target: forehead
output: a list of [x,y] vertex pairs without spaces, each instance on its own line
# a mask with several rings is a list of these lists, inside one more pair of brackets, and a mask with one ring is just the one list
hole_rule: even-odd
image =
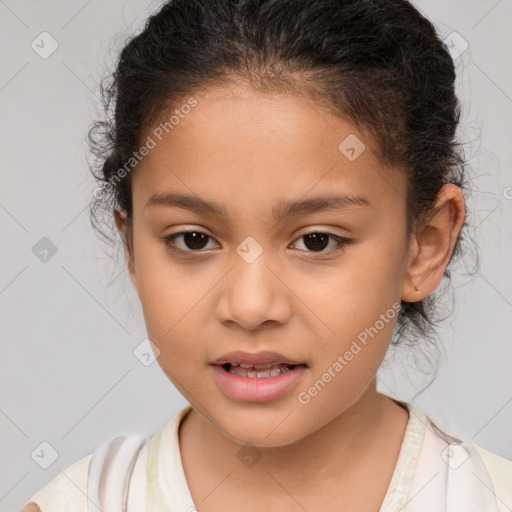
[[141,140],[151,137],[154,146],[137,166],[132,176],[134,202],[146,203],[152,195],[169,191],[196,195],[230,205],[234,215],[244,207],[281,199],[285,196],[295,198],[333,192],[367,197],[374,206],[385,206],[405,201],[405,176],[386,167],[376,158],[372,142],[349,121],[335,116],[307,97],[281,93],[260,92],[242,84],[209,89],[185,98],[151,126]]

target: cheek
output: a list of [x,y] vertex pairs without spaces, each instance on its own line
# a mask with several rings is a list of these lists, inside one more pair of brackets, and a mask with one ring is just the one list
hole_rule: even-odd
[[309,376],[297,391],[295,406],[309,417],[314,417],[317,424],[326,424],[353,405],[363,395],[374,378],[388,348],[400,306],[399,301],[382,308],[366,306],[340,312],[337,317],[337,322],[333,324],[336,330],[336,336],[324,336],[317,347],[311,349],[315,364],[310,368]]
[[[311,279],[303,274],[298,282],[309,283],[311,300],[319,317],[323,319],[331,331],[331,338],[338,337],[345,339],[355,338],[359,333],[374,325],[381,315],[387,312],[389,317],[396,317],[395,310],[400,300],[404,271],[402,242],[398,240],[389,243],[384,236],[365,241],[346,254],[335,268],[330,268],[322,275],[318,275]],[[388,327],[388,322],[382,332],[390,337],[392,332]],[[328,332],[325,328],[325,341],[329,340]]]
[[[330,391],[322,394],[327,405],[327,396],[338,398],[332,403],[339,407],[339,401],[364,388],[379,367],[387,351],[400,310],[400,295],[403,266],[401,259],[400,243],[387,243],[385,237],[366,242],[357,249],[357,258],[347,257],[337,270],[331,272],[322,280],[316,280],[315,293],[308,296],[322,322],[316,320],[308,327],[318,335],[314,345],[314,353],[318,363],[311,377],[311,386],[319,379],[320,388],[327,380]],[[309,315],[313,319],[317,317]]]
[[140,299],[149,336],[152,341],[162,350],[162,341],[173,335],[179,325],[179,321],[186,313],[185,307],[190,302],[186,297],[193,294],[193,290],[184,283],[175,265],[171,265],[163,243],[159,242],[141,232],[136,241],[134,251],[138,294]]
[[200,267],[173,262],[166,249],[164,243],[141,233],[135,246],[135,256],[138,293],[141,303],[148,336],[160,351],[157,359],[163,370],[181,392],[184,387],[198,387],[194,380],[194,374],[189,370],[194,363],[198,368],[202,365],[206,366],[204,350],[200,343],[201,337],[199,332],[207,320],[208,312],[204,310],[208,293],[215,282],[215,277],[206,269],[194,271]]

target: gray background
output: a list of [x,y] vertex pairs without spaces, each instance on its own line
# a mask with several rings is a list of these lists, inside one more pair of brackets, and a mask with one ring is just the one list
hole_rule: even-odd
[[[161,2],[0,0],[0,106],[1,110],[0,273],[1,384],[0,389],[0,510],[14,509],[68,465],[93,451],[102,441],[124,432],[150,433],[160,428],[185,402],[155,363],[146,367],[132,353],[146,336],[140,306],[120,260],[114,263],[89,226],[87,207],[94,185],[88,173],[85,137],[92,116],[97,116],[97,83],[130,33],[137,32],[145,19]],[[512,0],[415,1],[415,5],[435,23],[443,39],[456,30],[470,46],[456,61],[459,93],[464,107],[459,137],[466,142],[474,193],[469,202],[472,236],[480,248],[481,267],[474,279],[464,277],[464,262],[455,278],[455,312],[439,334],[447,354],[434,383],[419,396],[414,396],[427,382],[420,371],[406,368],[415,362],[408,353],[397,354],[380,374],[379,389],[388,395],[411,401],[440,425],[456,435],[512,459],[512,321],[512,234],[512,158],[510,120],[512,113],[511,40]],[[60,46],[48,59],[42,59],[30,46],[43,30],[49,32]],[[47,469],[42,469],[30,454],[46,440],[59,455]],[[42,237],[48,237],[59,251],[43,263],[31,250]]]

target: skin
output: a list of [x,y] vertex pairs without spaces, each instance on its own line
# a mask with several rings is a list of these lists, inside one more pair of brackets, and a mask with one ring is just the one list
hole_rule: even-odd
[[[321,392],[304,405],[297,400],[300,392],[307,391],[350,345],[354,339],[401,299],[422,300],[439,285],[465,217],[462,191],[454,184],[442,187],[431,217],[408,238],[405,220],[406,183],[404,174],[387,168],[376,158],[371,142],[349,122],[332,116],[304,97],[257,92],[240,83],[195,94],[198,104],[132,171],[133,217],[131,227],[123,211],[116,210],[116,224],[126,241],[131,235],[134,247],[126,244],[128,269],[142,306],[149,337],[160,352],[158,364],[193,407],[179,429],[183,468],[198,511],[214,511],[257,510],[346,510],[379,510],[396,463],[409,415],[401,405],[376,391],[375,374],[387,351],[397,316],[387,323]],[[224,393],[214,378],[210,363],[231,350],[253,352],[272,350],[308,364],[304,375],[291,389],[275,400],[261,403],[237,401]],[[270,213],[276,200],[301,199],[329,193],[363,195],[370,205],[298,215],[276,222]],[[225,205],[228,215],[223,217],[162,205],[144,206],[153,194],[167,192],[190,194]],[[186,231],[200,231],[210,236],[199,250],[186,245],[182,236],[174,240],[182,252],[170,251],[162,237]],[[302,236],[314,230],[350,238],[354,242],[341,248],[334,239],[317,251]],[[352,162],[337,149],[349,134],[355,134],[367,148]],[[250,235],[264,250],[250,265],[235,250]],[[252,468],[242,464],[236,454],[245,443],[262,456]]]
[[41,512],[41,511],[40,507],[36,504],[32,502],[27,504],[24,507],[20,509],[20,512]]

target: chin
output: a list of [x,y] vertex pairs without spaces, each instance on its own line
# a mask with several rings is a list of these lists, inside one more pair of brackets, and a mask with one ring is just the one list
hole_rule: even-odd
[[297,420],[296,414],[289,406],[279,410],[274,410],[258,408],[251,411],[240,410],[224,414],[219,419],[213,414],[216,424],[216,428],[224,435],[233,441],[242,445],[252,445],[256,447],[283,447],[294,443],[305,437],[306,433],[297,430],[297,426],[304,423]]

